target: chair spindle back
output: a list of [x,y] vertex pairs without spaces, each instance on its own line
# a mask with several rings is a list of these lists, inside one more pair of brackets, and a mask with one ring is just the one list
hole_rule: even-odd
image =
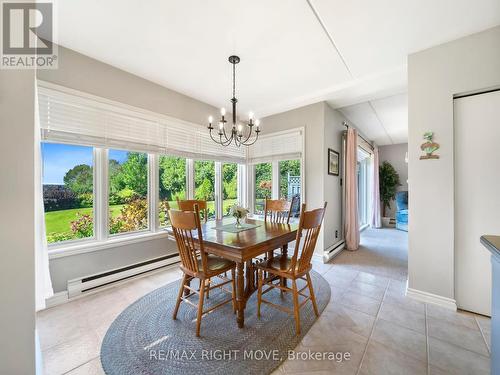
[[[325,201],[324,207],[316,209],[310,211],[306,211],[306,203],[302,204],[298,231],[297,234],[294,254],[292,258],[291,267],[291,272],[301,273],[309,268],[316,244],[320,231],[327,205]],[[301,240],[302,242],[302,251],[299,257],[299,250],[301,246]]]
[[180,200],[177,196],[178,209],[182,211],[194,211],[195,204],[196,205],[198,205],[199,211],[203,212],[203,217],[205,224],[208,220],[208,208],[207,201],[205,200]]
[[264,215],[264,221],[274,223],[288,224],[290,220],[293,205],[296,197],[293,197],[291,201],[283,200],[271,200],[266,198],[265,202]]
[[[200,219],[199,207],[196,204],[193,211],[170,210],[169,215],[172,227],[177,244],[182,265],[184,268],[194,274],[201,271],[206,272],[207,270],[207,265],[206,254],[204,250]],[[197,230],[198,240],[198,246],[196,246],[196,241],[193,236],[193,231]],[[199,260],[201,256],[202,270],[199,269]]]

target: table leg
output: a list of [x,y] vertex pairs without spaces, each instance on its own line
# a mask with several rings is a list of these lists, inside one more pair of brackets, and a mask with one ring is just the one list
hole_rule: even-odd
[[251,260],[250,260],[246,262],[246,269],[245,273],[246,277],[246,289],[244,289],[250,293],[255,289],[254,282],[254,278],[252,262]]
[[284,244],[282,247],[282,253],[284,257],[286,257],[288,253],[288,244]]
[[[282,256],[286,258],[288,253],[288,244],[284,244],[282,247]],[[281,278],[281,286],[286,287],[287,287],[287,279],[285,278]]]
[[240,262],[236,264],[236,290],[237,318],[238,328],[244,328],[244,310],[246,301],[245,300],[245,286],[244,263]]

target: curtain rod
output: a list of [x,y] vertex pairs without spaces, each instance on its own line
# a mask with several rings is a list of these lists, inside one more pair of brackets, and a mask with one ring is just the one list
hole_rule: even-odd
[[[359,137],[363,140],[370,146],[372,150],[374,150],[374,146],[362,136],[361,136],[358,131],[358,137]],[[345,121],[343,121],[343,125],[347,128],[349,128],[349,126],[347,122]]]

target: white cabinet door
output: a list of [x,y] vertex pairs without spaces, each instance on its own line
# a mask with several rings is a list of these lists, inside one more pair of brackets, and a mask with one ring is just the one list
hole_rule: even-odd
[[491,269],[489,252],[480,244],[480,236],[486,234],[500,235],[500,90],[488,93],[461,98],[454,100],[455,168],[455,295],[458,307],[462,309],[486,315],[491,315]]

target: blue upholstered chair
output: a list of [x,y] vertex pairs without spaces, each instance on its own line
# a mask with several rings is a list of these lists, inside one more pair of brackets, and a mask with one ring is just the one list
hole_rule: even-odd
[[401,191],[396,193],[396,228],[404,231],[408,231],[408,191]]

